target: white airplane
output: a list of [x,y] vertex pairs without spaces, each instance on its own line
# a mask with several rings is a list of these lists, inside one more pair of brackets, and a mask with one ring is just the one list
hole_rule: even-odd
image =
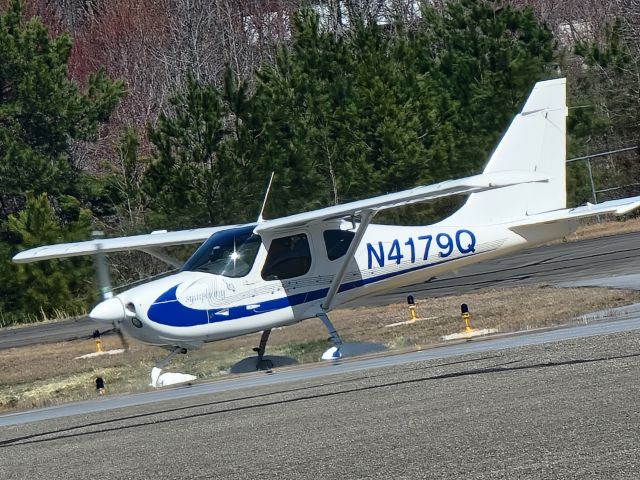
[[[205,228],[46,246],[20,252],[12,260],[22,262],[137,249],[176,264],[157,248],[204,241],[178,272],[112,296],[109,292],[89,315],[99,322],[111,322],[145,343],[168,347],[173,352],[152,370],[152,385],[163,384],[159,374],[171,357],[209,342],[261,331],[262,337],[257,352],[257,368],[265,367],[264,351],[271,329],[317,317],[323,321],[334,344],[322,358],[341,358],[342,341],[327,315],[334,307],[361,297],[421,282],[445,272],[558,238],[575,230],[578,218],[604,214],[622,215],[640,206],[640,197],[636,197],[567,209],[565,170],[566,78],[537,83],[520,113],[514,119],[481,174],[276,219],[243,225]],[[455,214],[431,226],[385,226],[370,223],[378,211],[462,194],[470,196]]]

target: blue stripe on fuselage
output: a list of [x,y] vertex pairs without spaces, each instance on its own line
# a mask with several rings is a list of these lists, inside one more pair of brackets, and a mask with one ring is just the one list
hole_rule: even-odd
[[[157,323],[169,326],[187,327],[232,320],[258,315],[272,311],[295,306],[323,298],[327,295],[328,288],[287,296],[263,302],[256,308],[248,309],[246,305],[205,310],[195,309],[185,306],[179,302],[175,296],[177,285],[161,296],[149,309],[147,313],[149,319]],[[171,290],[174,298],[169,300]],[[162,302],[158,301],[162,298]]]
[[[247,309],[247,305],[205,310],[191,308],[182,304],[177,300],[176,293],[178,284],[162,294],[151,306],[147,313],[149,319],[163,325],[181,327],[188,327],[232,320],[253,316],[285,308],[292,307],[324,298],[328,292],[328,287],[303,293],[296,294],[262,302],[254,309]],[[455,260],[456,259],[448,259],[442,261],[372,277],[366,280],[362,279],[342,284],[337,292],[342,292],[404,274],[413,272],[424,268],[442,264]]]

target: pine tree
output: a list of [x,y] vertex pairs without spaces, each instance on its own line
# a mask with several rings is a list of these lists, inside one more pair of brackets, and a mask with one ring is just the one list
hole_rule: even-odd
[[21,0],[11,0],[7,10],[0,14],[0,190],[4,196],[22,196],[25,191],[74,194],[75,176],[69,151],[72,140],[88,140],[96,133],[100,124],[106,121],[124,93],[123,82],[108,80],[103,72],[99,71],[89,77],[86,91],[80,92],[76,84],[68,79],[67,62],[73,45],[69,36],[65,33],[53,39],[38,18],[24,20]]
[[219,90],[213,84],[201,83],[192,77],[188,77],[185,87],[170,99],[171,111],[160,116],[157,127],[150,128],[149,137],[156,150],[144,180],[144,189],[150,204],[152,224],[167,227],[183,227],[205,226],[229,223],[237,223],[242,214],[238,209],[243,200],[239,195],[243,192],[242,163],[230,149],[229,142],[233,132],[230,122],[229,107]]
[[432,79],[441,105],[437,122],[446,125],[450,133],[439,144],[448,144],[449,154],[437,168],[447,177],[477,172],[536,81],[552,75],[554,44],[551,32],[537,21],[530,9],[515,9],[508,6],[496,8],[492,2],[472,0],[462,0],[455,2],[449,2],[443,11],[423,4],[423,26],[413,39],[421,50],[420,58],[429,59],[425,71]]
[[53,38],[38,18],[24,19],[21,0],[11,0],[5,11],[0,12],[0,253],[0,300],[3,312],[8,315],[50,316],[55,308],[77,311],[84,305],[91,289],[82,262],[46,262],[40,265],[11,265],[10,260],[16,251],[27,247],[68,240],[87,239],[91,213],[81,208],[76,196],[80,194],[81,178],[71,158],[72,143],[77,140],[91,140],[115,108],[124,91],[123,81],[110,81],[101,71],[89,76],[84,92],[68,78],[67,64],[72,45],[69,35],[65,34]]
[[280,48],[273,63],[257,72],[257,86],[253,102],[252,140],[256,160],[265,170],[274,169],[282,182],[276,185],[278,204],[270,206],[275,214],[284,214],[411,187],[477,172],[535,81],[546,75],[552,65],[553,43],[551,33],[536,21],[531,11],[506,8],[495,10],[489,2],[464,0],[448,4],[443,10],[424,4],[422,22],[412,26],[397,24],[391,28],[363,19],[354,19],[350,29],[341,34],[323,29],[316,11],[304,8],[294,17],[294,33],[291,48]]
[[[17,252],[4,242],[0,247],[2,254],[0,261],[0,278],[4,279],[0,286],[0,311],[8,312],[10,317],[16,318],[17,314],[41,319],[62,314],[79,314],[86,306],[88,301],[94,298],[91,261],[86,259],[53,260],[34,264],[12,264],[11,257]],[[17,214],[9,217],[7,224],[7,232],[20,246],[20,250],[47,244],[84,240],[89,237],[92,217],[89,210],[81,208],[77,200],[69,196],[60,196],[57,210],[53,208],[46,193],[36,196],[28,195],[25,208]]]

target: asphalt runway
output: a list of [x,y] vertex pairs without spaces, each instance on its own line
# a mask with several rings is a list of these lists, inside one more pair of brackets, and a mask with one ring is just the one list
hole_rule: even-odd
[[[640,273],[640,232],[627,234],[545,246],[524,251],[516,254],[469,266],[427,282],[355,302],[348,306],[371,305],[382,305],[397,302],[404,302],[407,295],[422,298],[474,291],[491,286],[502,287],[513,287],[536,283],[559,284],[575,281],[587,282],[591,279],[600,279],[602,284],[607,283],[600,277],[612,277]],[[67,341],[82,338],[89,338],[98,325],[85,317],[55,323],[41,324],[12,329],[0,329],[0,349],[48,342]],[[99,330],[110,328],[105,326]]]
[[[119,479],[209,478],[242,479],[257,477],[292,479],[305,478],[426,478],[637,479],[640,475],[640,411],[638,375],[640,371],[640,320],[631,315],[615,321],[462,344],[423,352],[347,362],[336,365],[290,370],[294,372],[336,368],[331,374],[307,375],[276,383],[279,373],[244,377],[250,382],[237,388],[192,395],[175,395],[226,382],[163,391],[167,399],[115,409],[95,401],[99,408],[74,415],[4,426],[0,430],[0,471],[4,478],[85,478],[98,476]],[[367,363],[391,358],[400,361],[372,365]]]

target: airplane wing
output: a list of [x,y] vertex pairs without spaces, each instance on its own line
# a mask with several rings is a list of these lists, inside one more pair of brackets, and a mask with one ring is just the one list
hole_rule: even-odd
[[256,234],[290,228],[357,215],[367,211],[375,213],[381,210],[417,203],[432,201],[436,199],[452,195],[467,194],[525,183],[542,182],[548,182],[548,177],[534,172],[516,171],[503,171],[478,175],[456,180],[445,181],[434,185],[417,187],[412,189],[325,208],[272,220],[267,220],[257,225],[255,229]]
[[103,253],[122,251],[140,250],[177,245],[199,243],[207,239],[214,233],[221,230],[235,227],[233,226],[224,226],[220,227],[211,227],[170,232],[162,231],[140,235],[114,238],[98,239],[80,242],[49,245],[35,248],[21,252],[13,257],[13,261],[17,263],[26,263],[49,259],[95,254],[99,250]]
[[[366,211],[374,214],[378,211],[386,209],[414,203],[431,201],[442,197],[459,194],[465,194],[509,186],[516,184],[548,181],[547,177],[532,172],[512,171],[504,171],[490,174],[483,174],[457,180],[453,180],[362,200],[272,220],[268,220],[256,226],[255,232],[258,233],[278,230],[360,214]],[[21,252],[12,258],[15,263],[26,263],[43,260],[94,254],[99,250],[103,253],[136,250],[146,251],[161,247],[202,242],[218,231],[239,226],[233,225],[168,232],[164,231],[140,235],[43,246]]]

